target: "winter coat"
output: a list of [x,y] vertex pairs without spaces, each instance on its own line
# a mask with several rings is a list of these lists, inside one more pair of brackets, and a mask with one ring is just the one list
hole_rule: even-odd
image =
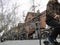
[[47,20],[51,20],[54,19],[55,14],[60,15],[60,4],[57,2],[50,2],[52,1],[48,2],[46,12],[46,16]]

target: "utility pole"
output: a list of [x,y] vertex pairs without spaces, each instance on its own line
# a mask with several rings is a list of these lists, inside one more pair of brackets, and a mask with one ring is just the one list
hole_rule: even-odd
[[[34,17],[35,15],[35,3],[34,2],[36,1],[33,0],[33,4],[32,9],[33,7]],[[35,37],[37,40],[37,31],[35,26]],[[36,23],[35,24],[36,26]]]
[[36,1],[33,0],[33,10],[35,14],[35,3],[34,2]]
[[[40,26],[38,27],[39,29],[35,29],[35,36],[37,38],[39,37],[39,43],[40,43],[40,45],[41,45],[41,30],[38,37],[38,30],[40,30]],[[34,11],[34,16],[35,16],[35,7],[37,7],[35,6],[35,3],[34,3],[35,1],[33,0],[33,11]],[[34,23],[37,24],[37,23]],[[40,10],[38,9],[38,10]],[[38,26],[38,25],[36,27]],[[40,6],[40,5],[39,5]],[[39,24],[39,23],[38,24]]]

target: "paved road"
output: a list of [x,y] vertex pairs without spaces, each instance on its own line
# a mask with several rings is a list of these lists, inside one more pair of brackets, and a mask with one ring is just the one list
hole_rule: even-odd
[[[0,45],[40,45],[39,40],[20,40],[22,41],[18,40],[14,40],[16,41],[13,40],[11,41],[7,41],[0,43]],[[44,40],[42,40],[41,43],[41,45],[45,45],[43,43]],[[60,39],[57,40],[60,41]]]

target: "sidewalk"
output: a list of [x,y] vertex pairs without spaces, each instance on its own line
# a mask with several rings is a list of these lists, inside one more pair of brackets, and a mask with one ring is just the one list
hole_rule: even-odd
[[[11,40],[13,41],[9,40],[11,41],[7,41],[0,43],[0,45],[40,45],[39,40]],[[41,40],[41,45],[45,45],[43,43],[44,39]],[[59,41],[60,43],[60,39],[56,39]]]

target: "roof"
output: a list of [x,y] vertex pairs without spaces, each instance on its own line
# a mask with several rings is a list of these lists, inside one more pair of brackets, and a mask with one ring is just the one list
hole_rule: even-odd
[[44,11],[43,12],[38,14],[39,13],[29,12],[28,11],[25,21],[26,21],[28,16],[30,15],[28,14],[32,14],[33,17],[35,17],[28,22],[32,21],[32,20],[37,18],[44,14],[46,14],[46,10]]
[[40,15],[38,13],[30,12],[28,12],[26,17],[25,20],[26,21],[29,15],[30,13],[31,15],[29,16],[37,17],[35,16]]

